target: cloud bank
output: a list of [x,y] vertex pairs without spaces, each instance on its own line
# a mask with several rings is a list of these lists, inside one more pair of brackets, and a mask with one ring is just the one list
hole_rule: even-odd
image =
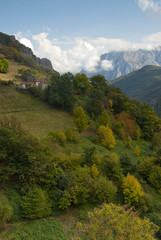
[[[149,36],[144,37],[140,43],[131,42],[120,39],[99,38],[95,39],[81,38],[70,39],[63,37],[62,40],[56,39],[50,40],[47,32],[43,32],[39,34],[34,35],[29,39],[23,36],[23,34],[18,33],[16,36],[19,41],[25,45],[32,48],[34,54],[41,58],[47,58],[51,60],[54,69],[60,73],[69,72],[75,73],[79,72],[83,69],[90,72],[95,72],[99,70],[113,70],[113,65],[111,61],[105,60],[101,61],[100,56],[105,53],[112,51],[134,51],[139,49],[152,50],[157,47],[161,46],[161,32],[153,34]],[[64,45],[69,46],[64,49]]]
[[161,15],[161,7],[160,3],[156,2],[155,2],[152,0],[137,0],[138,4],[138,6],[143,10],[141,11],[145,11],[149,10],[154,12],[155,13],[160,13]]

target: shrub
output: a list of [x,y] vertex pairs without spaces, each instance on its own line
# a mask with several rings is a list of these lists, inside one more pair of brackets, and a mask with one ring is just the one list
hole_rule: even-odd
[[97,179],[98,180],[94,180],[94,183],[92,185],[93,190],[92,197],[92,201],[96,203],[101,204],[104,202],[105,202],[109,203],[113,201],[115,195],[118,187],[114,186],[113,182],[107,179],[107,178],[100,175]]
[[8,60],[4,59],[0,59],[0,72],[3,73],[7,73],[9,70],[9,64]]
[[0,202],[0,220],[1,224],[3,224],[9,222],[11,219],[13,211],[12,207],[6,202]]
[[64,133],[60,130],[57,132],[57,137],[58,141],[61,146],[64,146],[66,142],[66,137]]
[[154,149],[158,149],[161,148],[161,132],[157,132],[159,133],[155,133],[152,140],[152,146]]
[[102,158],[102,159],[100,163],[100,168],[102,173],[104,173],[106,177],[110,180],[111,180],[115,183],[120,183],[122,179],[122,169],[120,165],[119,159],[117,157],[110,155],[112,156],[106,155]]
[[111,126],[110,118],[107,112],[105,111],[103,111],[99,120],[100,125],[106,125],[104,126],[108,125],[110,128]]
[[120,157],[120,160],[121,166],[123,170],[123,174],[126,176],[128,173],[133,174],[137,171],[138,165],[132,161],[130,157],[126,154],[122,154]]
[[80,132],[84,130],[86,127],[88,122],[87,119],[86,115],[82,107],[79,107],[75,109],[73,113],[74,117],[74,121],[77,127]]
[[116,143],[115,138],[114,138],[112,130],[107,126],[100,126],[97,131],[98,135],[100,139],[101,144],[105,147],[109,149],[111,149],[115,147]]
[[74,143],[78,143],[79,141],[79,136],[78,132],[71,128],[68,128],[65,132],[65,134],[67,141]]
[[151,170],[151,175],[150,173],[149,179],[150,183],[155,187],[153,188],[156,188],[161,195],[161,167],[159,166],[153,166]]
[[133,175],[128,174],[126,178],[125,176],[123,179],[123,186],[122,184],[124,198],[124,202],[130,205],[132,205],[137,202],[139,202],[140,198],[144,195],[144,193],[141,189],[141,185],[140,184],[137,180]]
[[37,187],[28,191],[28,192],[24,197],[23,195],[21,205],[22,209],[22,213],[23,217],[30,219],[33,219],[45,217],[50,215],[51,213],[51,205],[48,198],[47,193],[42,190],[42,189]]
[[138,156],[139,156],[141,151],[140,150],[139,146],[136,146],[134,150],[135,155]]
[[156,158],[152,157],[148,158],[143,159],[139,166],[139,172],[143,177],[144,179],[149,180],[149,177],[151,173],[151,171],[153,167],[154,165],[155,167]]

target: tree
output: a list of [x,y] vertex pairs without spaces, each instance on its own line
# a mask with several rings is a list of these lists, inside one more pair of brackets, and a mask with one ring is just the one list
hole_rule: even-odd
[[100,204],[104,203],[102,202],[108,202],[106,203],[112,202],[115,196],[117,189],[116,185],[115,187],[113,183],[113,182],[109,180],[105,177],[100,175],[93,183],[92,186],[93,191],[92,192],[92,198],[91,198],[93,202]]
[[116,185],[116,183],[120,183],[122,180],[122,169],[120,165],[119,158],[118,160],[117,156],[109,155],[105,155],[102,159],[99,165],[102,173],[110,180],[112,180]]
[[46,91],[50,91],[49,92],[48,100],[50,104],[55,106],[56,107],[62,108],[64,109],[71,110],[74,104],[73,84],[72,82],[73,80],[73,75],[70,73],[66,73],[62,75],[58,74],[54,74],[51,80],[51,83],[49,89]]
[[149,178],[150,183],[154,186],[154,189],[155,187],[160,194],[161,194],[161,167],[157,165],[155,166],[153,166],[151,170],[151,172]]
[[100,119],[99,120],[100,125],[106,125],[104,126],[109,125],[107,126],[111,127],[110,117],[109,116],[107,112],[107,111],[104,110],[101,115]]
[[130,157],[128,157],[130,156],[126,154],[122,154],[120,157],[120,160],[121,166],[123,170],[123,173],[126,177],[128,173],[133,174],[137,171],[138,166],[136,162],[132,161]]
[[93,240],[120,240],[137,240],[135,239],[142,240],[155,240],[155,234],[160,228],[153,223],[151,223],[149,219],[143,218],[145,219],[140,219],[137,214],[131,209],[127,209],[123,206],[119,206],[112,204],[104,204],[98,208],[95,208],[93,212],[88,212],[88,222],[85,224],[77,224],[77,234],[78,238],[77,239],[81,240],[80,236],[84,236],[88,239]]
[[77,93],[78,94],[85,94],[89,91],[91,87],[91,83],[89,81],[88,76],[87,78],[86,74],[82,73],[77,73],[79,74],[76,74],[73,81],[74,85],[75,89],[76,87]]
[[49,174],[54,170],[54,164],[52,160],[50,151],[34,137],[27,132],[21,129],[18,123],[9,119],[5,121],[0,121],[0,126],[2,126],[0,129],[0,181],[6,183],[9,181],[11,181],[17,184],[22,187],[27,186],[32,186],[36,184],[40,184],[42,182],[46,181],[46,175],[52,182],[52,173],[49,178]]
[[100,126],[97,131],[100,141],[101,144],[105,147],[109,149],[111,149],[115,147],[116,143],[115,138],[114,138],[112,130],[107,126]]
[[9,70],[9,64],[8,60],[4,59],[0,59],[0,72],[3,73],[7,73]]
[[151,173],[152,169],[155,165],[157,159],[154,157],[149,157],[151,158],[147,158],[143,159],[139,165],[139,172],[143,177],[145,180],[149,181],[149,177]]
[[23,195],[22,200],[21,204],[23,217],[30,219],[33,219],[45,217],[50,215],[51,213],[51,205],[46,192],[45,192],[39,187],[29,190],[28,192],[24,197]]
[[132,175],[128,174],[126,178],[125,176],[123,179],[122,189],[123,187],[124,202],[130,205],[132,205],[137,202],[139,202],[139,200],[144,194],[144,192],[142,191],[140,183],[138,182],[136,178]]
[[74,121],[77,127],[80,132],[84,130],[86,128],[88,120],[87,122],[87,118],[86,115],[82,107],[79,107],[75,109],[73,113],[74,117]]
[[2,224],[6,223],[10,221],[13,213],[13,209],[12,208],[8,203],[4,202],[0,202],[0,222],[1,222],[0,224]]
[[140,150],[139,146],[136,146],[134,150],[135,155],[138,156],[139,156],[141,151]]
[[152,141],[152,147],[156,150],[160,148],[161,148],[161,132],[158,132],[154,134]]

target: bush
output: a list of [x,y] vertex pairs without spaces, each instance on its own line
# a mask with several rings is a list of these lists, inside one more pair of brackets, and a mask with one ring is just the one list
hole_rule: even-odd
[[102,159],[99,165],[102,173],[105,174],[105,175],[108,179],[114,181],[112,182],[119,184],[117,183],[121,183],[122,179],[122,169],[120,165],[119,159],[117,157],[110,155],[112,156],[106,155],[102,158]]
[[13,186],[9,187],[7,187],[7,191],[6,189],[5,193],[8,198],[8,202],[11,206],[13,210],[13,213],[11,219],[12,222],[16,222],[20,220],[21,220],[21,197],[19,193],[13,188]]
[[67,141],[74,143],[78,143],[79,141],[79,136],[78,132],[71,128],[68,128],[65,132],[65,134]]
[[57,132],[57,137],[58,141],[61,146],[64,146],[66,142],[66,137],[64,133],[60,130]]
[[139,166],[139,172],[143,177],[144,179],[149,180],[149,177],[151,173],[151,171],[153,167],[154,165],[155,167],[156,158],[152,157],[148,158],[143,159]]
[[74,117],[74,121],[77,127],[80,132],[84,130],[86,127],[88,122],[87,119],[86,115],[82,107],[79,107],[75,109],[73,113]]
[[52,131],[50,131],[48,135],[48,140],[52,143],[57,143],[61,146],[64,146],[66,142],[66,137],[64,133],[62,133],[64,132],[60,130],[56,132]]
[[134,164],[130,157],[126,154],[122,154],[120,157],[120,161],[122,169],[123,169],[123,173],[125,176],[129,173],[132,174],[136,173],[138,166],[135,162]]
[[100,175],[97,179],[98,180],[94,180],[94,182],[92,186],[93,190],[92,199],[92,201],[96,203],[101,204],[104,202],[105,202],[109,203],[113,201],[115,195],[117,190],[116,186],[114,186],[113,182],[107,179],[107,178]]
[[111,149],[115,147],[116,143],[115,138],[114,138],[112,130],[107,126],[100,126],[97,131],[100,141],[101,144],[105,147],[109,149]]
[[150,194],[146,193],[144,193],[144,195],[140,198],[139,202],[137,202],[136,201],[135,206],[138,212],[139,211],[141,213],[145,213],[150,212],[153,208],[153,203],[152,196]]
[[134,150],[135,155],[138,156],[139,156],[141,151],[140,150],[139,146],[136,146]]
[[154,149],[158,149],[161,148],[161,132],[157,132],[159,133],[155,133],[152,140],[152,146]]
[[111,127],[111,123],[110,118],[107,112],[105,111],[103,111],[99,120],[100,125],[105,125],[103,126],[109,125],[107,126]]
[[13,211],[12,207],[7,203],[3,202],[0,202],[0,220],[1,224],[3,224],[9,222],[11,219]]
[[7,73],[9,70],[9,64],[8,60],[4,59],[0,59],[0,72],[3,73]]
[[155,190],[156,188],[161,195],[161,167],[159,166],[153,166],[151,170],[151,175],[150,173],[149,179],[150,183],[154,186]]
[[42,189],[37,187],[38,188],[31,189],[26,195],[22,197],[21,208],[22,206],[22,213],[23,217],[30,219],[42,218],[50,215],[51,213],[51,205],[48,198],[47,194]]
[[126,178],[125,176],[123,179],[123,186],[122,184],[124,198],[124,202],[130,205],[132,205],[138,202],[139,202],[140,198],[144,195],[144,192],[142,191],[140,183],[138,182],[136,178],[132,175],[128,174]]

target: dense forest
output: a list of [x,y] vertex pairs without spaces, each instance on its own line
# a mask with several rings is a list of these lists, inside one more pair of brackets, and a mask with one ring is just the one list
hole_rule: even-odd
[[[40,221],[48,221],[47,228],[50,227],[52,217],[57,218],[68,210],[75,209],[79,213],[75,225],[67,232],[57,238],[46,235],[40,239],[150,239],[161,238],[160,226],[161,174],[161,167],[160,163],[161,155],[161,121],[149,105],[127,97],[120,89],[109,85],[103,75],[95,75],[89,79],[84,73],[74,75],[70,73],[60,74],[54,72],[51,77],[50,83],[47,88],[31,87],[26,90],[18,90],[22,96],[26,95],[41,101],[54,108],[69,112],[73,119],[74,127],[69,127],[64,130],[60,129],[56,131],[51,129],[43,139],[39,139],[34,136],[21,125],[19,120],[11,115],[1,116],[0,123],[0,180],[1,184],[0,205],[1,233],[6,232],[6,226],[25,220],[33,222]],[[14,233],[9,239],[37,239],[25,235],[25,226],[23,231]],[[1,87],[7,87],[7,83],[1,82]],[[146,146],[146,152],[142,150],[142,145]],[[115,151],[120,146],[119,152]],[[76,150],[81,147],[81,151]],[[50,221],[46,219],[50,216]]]

